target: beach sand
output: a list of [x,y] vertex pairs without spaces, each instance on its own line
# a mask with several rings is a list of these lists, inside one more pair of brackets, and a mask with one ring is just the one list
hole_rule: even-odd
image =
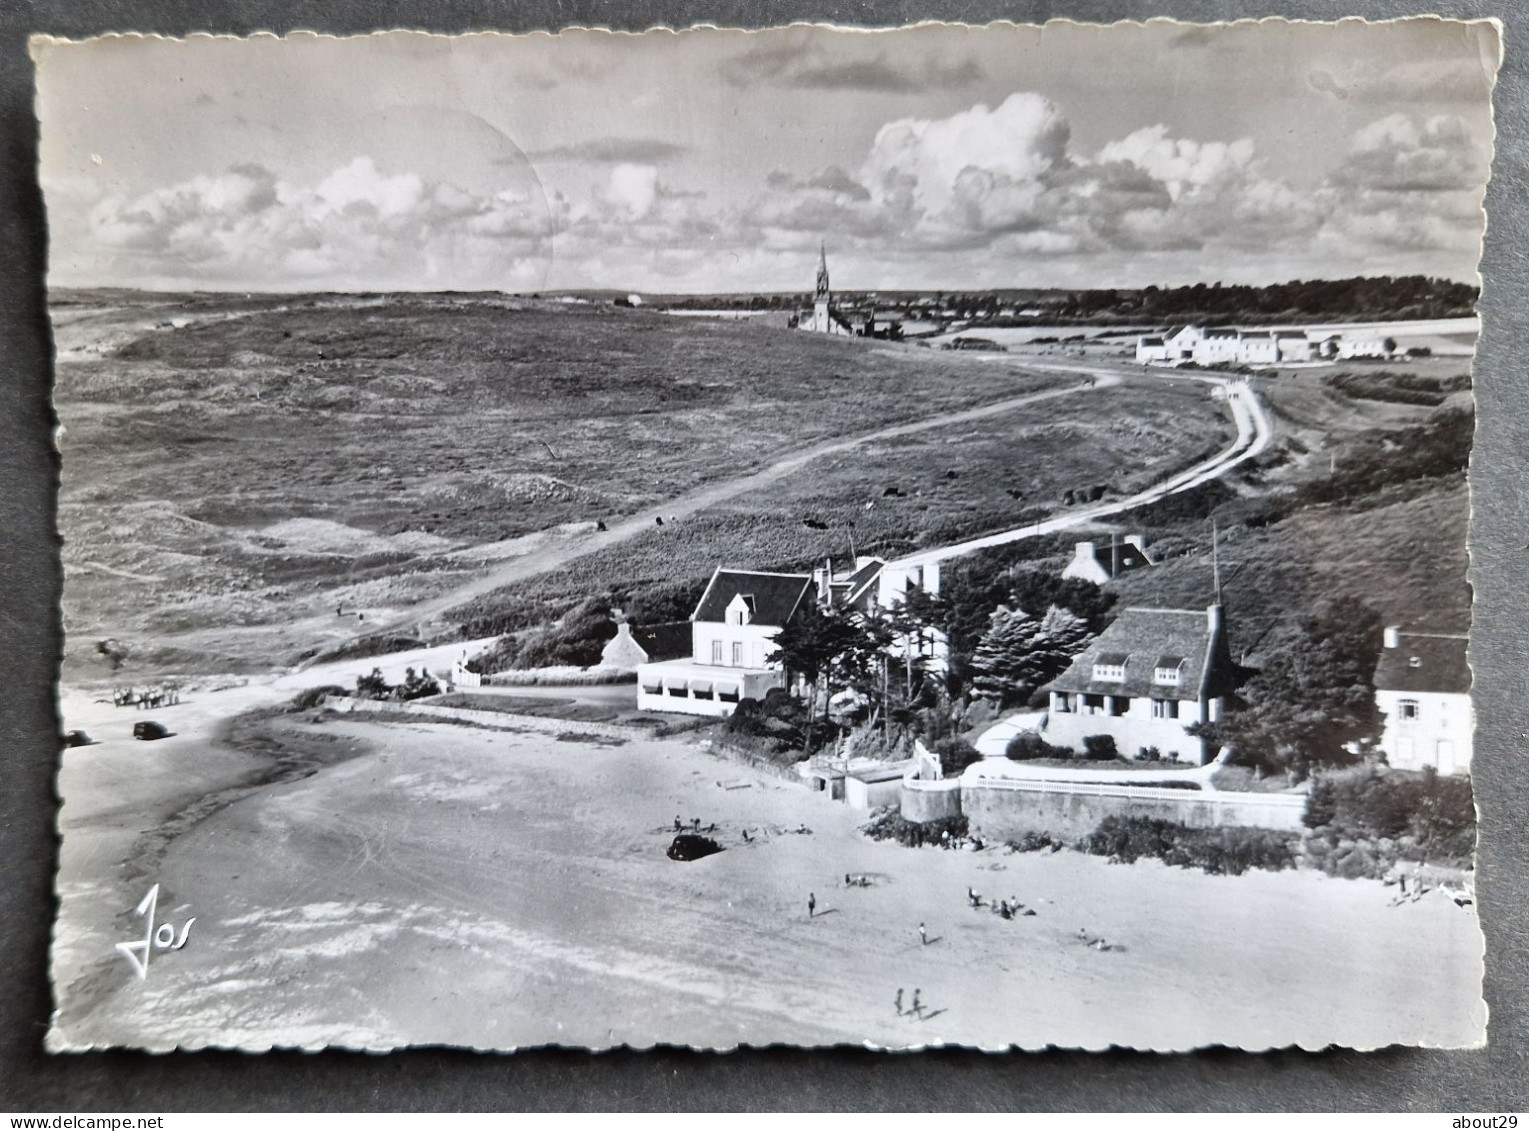
[[[314,756],[307,768],[212,740],[109,744],[65,752],[61,909],[54,954],[59,1005],[49,1047],[388,1047],[430,1043],[472,1047],[824,1044],[1108,1047],[1472,1045],[1483,1036],[1481,937],[1473,908],[1461,909],[1442,893],[1393,908],[1393,888],[1301,871],[1217,877],[1147,862],[1123,866],[1080,854],[910,849],[859,834],[865,815],[791,783],[720,760],[687,741],[641,739],[618,746],[434,724],[322,718],[310,712],[277,720],[275,735]],[[183,950],[156,950],[142,982],[112,945],[143,934],[132,906],[157,881],[160,923],[196,919]],[[666,858],[675,817],[715,825],[723,853],[688,863]],[[1012,921],[967,906],[966,889],[1032,906],[1038,914]],[[892,1002],[920,990],[921,1016],[898,1016]],[[845,872],[871,877],[871,887],[844,886]],[[1079,929],[1112,949],[1082,945]]]

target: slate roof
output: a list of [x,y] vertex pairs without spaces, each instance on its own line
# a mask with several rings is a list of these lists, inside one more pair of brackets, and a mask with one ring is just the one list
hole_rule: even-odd
[[848,585],[845,601],[852,604],[858,602],[868,587],[878,579],[885,564],[881,559],[872,559],[844,579],[844,583]]
[[632,626],[630,635],[648,655],[649,662],[658,662],[690,656],[693,648],[693,633],[690,621],[659,623],[642,627]]
[[1469,693],[1472,681],[1471,672],[1467,659],[1468,637],[1461,635],[1402,634],[1398,648],[1383,649],[1375,671],[1374,683],[1376,689],[1403,692]]
[[1140,339],[1139,344],[1144,347],[1161,346],[1164,344],[1164,338],[1156,336],[1145,336]]
[[751,623],[773,626],[783,626],[803,602],[816,594],[812,576],[805,574],[787,574],[729,570],[718,568],[691,617],[692,621],[725,623],[727,607],[737,595],[742,594],[752,607]]
[[[1205,611],[1128,608],[1075,659],[1069,669],[1046,687],[1049,691],[1196,701],[1203,690],[1208,699],[1226,695],[1235,690],[1236,674],[1223,631],[1212,635]],[[1178,685],[1154,683],[1154,669],[1165,659],[1183,657]],[[1125,681],[1093,680],[1095,663],[1118,664],[1124,656]]]
[[1207,339],[1236,339],[1241,336],[1241,332],[1232,328],[1212,328],[1205,331],[1203,336]]

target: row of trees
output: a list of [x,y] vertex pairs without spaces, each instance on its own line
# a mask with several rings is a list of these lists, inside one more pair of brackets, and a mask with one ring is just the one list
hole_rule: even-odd
[[817,707],[841,689],[852,691],[888,724],[913,725],[921,711],[962,690],[1002,708],[1027,703],[1040,687],[1062,673],[1095,635],[1087,620],[1068,609],[1051,604],[1040,616],[1028,613],[1016,604],[1002,604],[989,614],[987,626],[968,658],[963,655],[958,674],[947,662],[947,681],[927,679],[937,651],[949,656],[950,641],[960,619],[956,604],[914,589],[893,609],[863,613],[853,610],[812,608],[781,629],[769,659],[782,665],[813,689],[808,745],[818,722]]

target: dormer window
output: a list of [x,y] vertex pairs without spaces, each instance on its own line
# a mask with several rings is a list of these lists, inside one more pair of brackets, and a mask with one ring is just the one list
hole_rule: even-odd
[[1162,656],[1157,658],[1154,668],[1153,680],[1155,684],[1177,687],[1180,683],[1180,676],[1184,661],[1181,657],[1171,656]]
[[1093,666],[1093,680],[1107,682],[1124,682],[1127,656],[1123,654],[1106,653],[1098,655]]
[[752,622],[755,612],[755,603],[752,595],[739,593],[735,596],[726,608],[726,619],[728,624],[736,626],[746,625]]

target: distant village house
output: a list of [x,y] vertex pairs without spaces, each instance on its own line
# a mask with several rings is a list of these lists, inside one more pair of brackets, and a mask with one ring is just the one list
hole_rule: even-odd
[[1191,362],[1198,365],[1240,365],[1266,367],[1336,359],[1365,358],[1383,359],[1392,356],[1396,343],[1390,338],[1351,338],[1317,329],[1246,330],[1233,327],[1203,328],[1191,325],[1171,328],[1162,334],[1139,336],[1134,357],[1141,364],[1175,365]]

